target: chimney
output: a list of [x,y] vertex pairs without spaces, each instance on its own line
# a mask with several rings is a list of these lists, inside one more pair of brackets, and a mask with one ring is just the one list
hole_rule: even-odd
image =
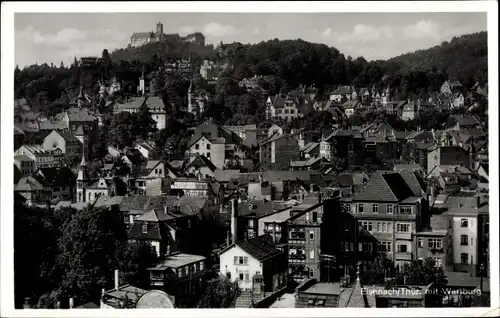
[[117,268],[114,272],[114,286],[116,291],[120,290],[119,289],[119,271]]
[[229,231],[227,231],[226,241],[226,245],[229,246],[231,243],[231,232]]
[[29,303],[30,301],[30,297],[25,297],[24,300],[23,309],[29,309],[30,307]]
[[238,201],[235,199],[234,198],[231,202],[231,227],[232,241],[233,243],[236,242],[237,238],[237,220],[238,222],[237,216],[238,210],[237,212],[238,206]]
[[69,307],[71,310],[74,306],[74,300],[72,296],[70,299],[69,297]]

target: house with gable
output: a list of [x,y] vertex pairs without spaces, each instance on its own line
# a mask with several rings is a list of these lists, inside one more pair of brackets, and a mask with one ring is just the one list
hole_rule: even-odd
[[266,119],[270,119],[277,118],[287,121],[291,121],[299,116],[299,106],[298,101],[294,99],[289,97],[284,97],[278,94],[274,96],[269,96],[266,102]]
[[197,154],[197,155],[191,158],[189,163],[186,166],[185,172],[189,175],[193,175],[193,176],[202,178],[206,179],[214,177],[214,174],[217,169],[216,167],[209,159],[202,155]]
[[226,142],[224,138],[214,137],[209,138],[204,133],[196,138],[192,138],[190,143],[188,149],[187,155],[190,157],[203,156],[210,160],[217,169],[223,169],[224,167],[226,156],[225,144]]
[[239,287],[245,291],[253,291],[257,289],[259,295],[261,290],[268,292],[276,292],[286,287],[287,282],[286,275],[288,263],[286,253],[274,247],[272,235],[265,234],[252,239],[237,241],[228,246],[219,253],[221,275],[229,279],[234,282],[238,282]]
[[51,199],[55,199],[57,198],[65,200],[69,200],[73,198],[74,189],[76,184],[76,177],[69,167],[43,167],[37,169],[34,176],[37,181],[44,186],[44,189],[51,195]]
[[463,86],[458,80],[446,80],[442,85],[440,89],[440,90],[442,94],[451,95],[458,90],[460,90],[464,87]]

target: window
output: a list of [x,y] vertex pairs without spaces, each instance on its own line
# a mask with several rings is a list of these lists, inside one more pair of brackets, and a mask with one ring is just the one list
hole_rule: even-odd
[[432,238],[428,239],[428,247],[432,249],[441,249],[442,247],[442,239],[437,239]]
[[363,213],[364,212],[364,208],[363,204],[358,204],[358,213]]
[[142,227],[142,233],[145,234],[147,233],[148,229],[147,228],[147,224],[143,224]]
[[368,243],[368,251],[371,252],[372,252],[372,243]]
[[464,219],[466,218],[462,219],[461,220],[461,227],[468,227],[468,219]]
[[314,220],[311,220],[315,223],[318,222],[318,211],[317,213],[316,211],[312,213],[312,219]]
[[381,222],[377,222],[377,232],[381,232],[382,228],[382,223]]
[[473,246],[473,238],[471,236],[471,246]]
[[239,280],[244,280],[244,274],[245,273],[241,272],[239,274]]
[[397,247],[397,251],[401,253],[407,253],[408,251],[408,245],[405,243],[401,244],[398,244]]
[[309,234],[309,238],[310,240],[314,240],[314,231],[310,231]]
[[245,272],[245,281],[249,281],[250,280],[249,277],[249,273],[247,272]]
[[[420,239],[419,237],[418,242],[418,247],[421,248],[422,248],[424,244],[423,239]],[[429,248],[430,246],[430,240],[429,242]]]
[[368,231],[372,231],[372,222],[364,221],[362,223],[361,221],[363,229]]
[[231,272],[226,272],[226,276],[230,281],[231,277]]
[[379,208],[378,204],[373,204],[372,207],[372,213],[376,213],[374,214],[378,213],[378,208]]
[[207,152],[206,155],[207,158],[211,158],[211,153],[209,152]]
[[350,251],[349,246],[350,248],[349,242],[345,242],[345,251],[348,251],[346,252]]
[[309,253],[309,257],[310,259],[314,259],[314,250],[311,250]]
[[196,144],[195,147],[196,150],[199,150],[199,144]]
[[314,271],[313,270],[309,270],[309,278],[315,277],[314,276]]
[[410,232],[410,224],[406,223],[397,223],[396,226],[396,231],[399,232],[406,233]]
[[468,262],[469,258],[467,253],[461,253],[461,264],[465,265],[469,263]]
[[460,236],[461,244],[459,245],[466,246],[468,245],[468,235],[462,235]]
[[250,228],[254,228],[254,220],[248,220],[248,227]]
[[399,214],[404,214],[408,215],[412,214],[412,206],[401,206],[399,210]]
[[344,242],[340,242],[340,251],[344,251],[345,246]]
[[358,249],[359,251],[363,251],[363,244],[362,243],[358,243]]
[[207,144],[206,147],[207,150],[210,150],[211,149],[211,145],[209,144]]
[[393,205],[389,204],[388,206],[387,204],[387,214],[393,214]]
[[383,241],[385,242],[378,242],[377,247],[379,252],[391,252],[392,248],[392,242],[388,241]]

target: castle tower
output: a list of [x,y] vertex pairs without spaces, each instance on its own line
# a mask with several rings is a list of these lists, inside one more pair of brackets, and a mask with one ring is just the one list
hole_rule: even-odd
[[158,35],[162,35],[163,33],[163,24],[160,22],[158,22],[156,26],[156,34]]
[[77,202],[86,202],[86,196],[85,189],[88,185],[90,181],[86,159],[87,136],[84,135],[82,141],[83,141],[82,150],[82,159],[78,170],[77,181],[77,187],[76,191],[77,195]]

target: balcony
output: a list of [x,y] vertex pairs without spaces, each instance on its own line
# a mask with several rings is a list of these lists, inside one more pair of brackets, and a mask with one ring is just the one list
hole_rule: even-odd
[[413,253],[409,252],[396,252],[395,255],[396,260],[412,260],[413,258]]
[[396,232],[395,235],[395,239],[408,240],[412,240],[412,233],[410,232]]
[[429,251],[434,254],[435,253],[444,253],[444,249],[442,248],[429,248]]

